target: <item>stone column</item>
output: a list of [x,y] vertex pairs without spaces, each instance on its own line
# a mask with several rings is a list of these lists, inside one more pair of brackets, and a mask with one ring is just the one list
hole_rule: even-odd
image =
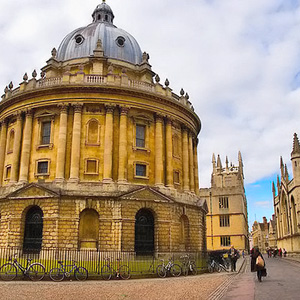
[[173,187],[173,156],[172,137],[172,123],[170,119],[167,119],[166,122],[166,137],[165,141],[166,149],[166,185],[169,187]]
[[119,158],[118,177],[118,181],[119,183],[123,183],[127,182],[127,131],[128,111],[129,111],[128,107],[121,107],[120,110],[120,118],[119,139]]
[[188,129],[184,127],[182,131],[182,155],[183,173],[183,187],[184,191],[189,191],[189,156],[188,137]]
[[80,146],[81,130],[82,108],[83,104],[75,104],[74,107],[74,111],[73,130],[72,137],[71,158],[70,177],[70,181],[78,182],[79,181],[79,177],[80,155]]
[[28,182],[28,178],[30,159],[31,144],[32,138],[32,123],[33,119],[32,110],[27,110],[26,113],[25,123],[23,135],[23,140],[21,157],[19,181],[22,182],[26,183]]
[[104,152],[103,182],[109,183],[112,182],[112,169],[113,149],[113,117],[114,107],[109,105],[107,107],[106,105],[106,110],[105,131]]
[[163,118],[162,116],[157,114],[156,116],[155,135],[155,185],[159,186],[163,185]]
[[[63,182],[65,179],[65,164],[66,154],[67,134],[67,126],[68,110],[68,106],[64,104],[63,103],[60,107],[60,115],[59,136],[59,141],[57,147],[57,153],[56,172],[56,176],[55,181],[58,182]],[[80,123],[81,125],[81,120]]]
[[6,145],[7,135],[7,122],[4,120],[2,120],[1,123],[1,127],[0,144],[0,186],[2,185],[4,168],[5,154]]
[[189,169],[190,191],[193,192],[194,192],[195,187],[194,178],[194,161],[193,144],[193,139],[192,134],[190,131],[189,138]]
[[198,140],[199,139],[195,138],[194,145],[194,170],[195,186],[195,191],[196,195],[199,195],[199,185],[198,168],[198,161],[197,150]]
[[22,117],[21,113],[18,113],[17,117],[17,121],[16,123],[14,140],[13,151],[12,163],[11,176],[10,183],[16,183],[18,179],[19,170],[20,156],[21,145],[22,133]]

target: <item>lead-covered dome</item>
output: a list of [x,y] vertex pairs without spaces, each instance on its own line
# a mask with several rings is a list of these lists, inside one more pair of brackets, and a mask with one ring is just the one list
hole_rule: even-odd
[[135,38],[125,31],[116,27],[113,23],[114,15],[109,5],[104,2],[97,6],[92,15],[93,19],[92,23],[85,27],[78,28],[66,36],[61,43],[58,49],[56,58],[60,61],[64,61],[77,58],[90,57],[96,48],[98,40],[101,40],[105,57],[121,60],[135,64],[140,64],[142,61],[142,52]]

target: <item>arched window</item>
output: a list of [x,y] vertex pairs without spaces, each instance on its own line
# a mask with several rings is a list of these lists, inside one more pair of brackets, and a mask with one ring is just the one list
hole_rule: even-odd
[[180,218],[180,243],[183,247],[183,250],[188,250],[189,246],[189,221],[186,215],[182,215]]
[[87,124],[87,139],[86,143],[89,145],[99,145],[99,130],[100,128],[98,120],[94,119],[91,119]]
[[137,254],[142,255],[152,255],[154,251],[154,219],[153,215],[151,211],[147,209],[142,209],[137,212],[135,219],[135,250]]
[[79,247],[82,248],[98,249],[99,231],[99,214],[93,209],[86,209],[81,212],[80,216],[79,227]]
[[26,252],[38,252],[40,251],[42,246],[43,228],[43,213],[40,207],[36,206],[34,206],[30,208],[26,214],[25,221],[24,241],[23,246],[23,251]]
[[11,153],[13,152],[14,141],[15,133],[14,129],[12,129],[9,134],[8,149],[9,150],[6,152]]
[[294,233],[294,234],[298,232],[297,219],[296,213],[297,209],[296,211],[296,206],[295,201],[293,195],[291,198],[291,209],[292,225],[292,233]]

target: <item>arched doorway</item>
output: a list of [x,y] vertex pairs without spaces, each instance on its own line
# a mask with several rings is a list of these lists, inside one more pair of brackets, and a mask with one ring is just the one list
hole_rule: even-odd
[[152,255],[154,251],[154,219],[153,215],[151,211],[147,209],[142,209],[137,212],[135,219],[135,252],[140,255]]
[[80,216],[79,229],[79,248],[85,248],[96,249],[98,248],[99,232],[99,216],[98,212],[93,209],[86,209],[81,212]]
[[40,207],[36,206],[33,206],[27,211],[25,219],[25,227],[24,236],[23,251],[26,252],[38,252],[40,251],[42,246],[43,230],[43,213]]

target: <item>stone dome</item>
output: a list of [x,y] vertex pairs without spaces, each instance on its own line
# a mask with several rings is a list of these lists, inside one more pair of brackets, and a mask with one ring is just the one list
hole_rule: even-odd
[[57,61],[64,61],[72,59],[87,57],[91,56],[96,48],[98,40],[101,40],[104,53],[106,57],[123,61],[135,64],[140,64],[142,61],[142,52],[139,45],[133,36],[126,32],[126,31],[116,27],[113,23],[114,15],[109,5],[104,2],[97,6],[92,15],[93,19],[93,22],[85,27],[79,28],[70,33],[64,38],[59,47],[57,53]]

